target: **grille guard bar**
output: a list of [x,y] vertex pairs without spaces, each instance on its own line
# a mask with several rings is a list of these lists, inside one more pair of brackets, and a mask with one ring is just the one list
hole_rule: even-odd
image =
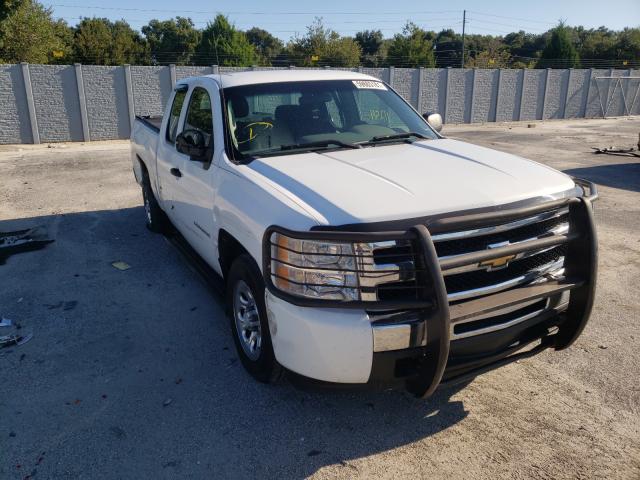
[[[573,179],[584,191],[584,196],[556,200],[529,207],[434,220],[426,225],[417,225],[406,231],[370,232],[354,232],[323,230],[298,232],[271,225],[263,236],[263,273],[266,286],[271,294],[295,305],[328,308],[415,309],[421,311],[427,327],[427,344],[423,347],[426,360],[422,363],[417,376],[407,381],[408,390],[423,398],[430,396],[439,385],[446,369],[450,346],[450,325],[452,317],[456,319],[494,310],[509,302],[516,304],[526,300],[570,290],[569,305],[556,333],[542,338],[540,345],[534,348],[536,352],[549,347],[559,350],[569,347],[580,335],[589,319],[594,302],[597,271],[597,241],[593,217],[592,202],[598,199],[597,187],[591,182],[580,179]],[[301,239],[334,241],[367,242],[390,240],[413,240],[421,249],[424,269],[416,272],[425,288],[420,289],[417,300],[405,301],[343,301],[301,298],[278,289],[273,283],[271,268],[271,235],[275,232]],[[533,248],[567,243],[569,247],[565,260],[565,281],[552,283],[545,288],[518,288],[480,298],[474,301],[449,306],[442,271],[460,264],[496,258]],[[569,206],[570,234],[546,238],[520,244],[496,248],[489,251],[462,255],[450,262],[439,262],[431,232],[462,230],[502,222],[559,208]],[[484,364],[464,373],[464,378],[470,378],[527,354],[514,354],[512,349],[488,365]],[[445,383],[455,383],[455,377]]]

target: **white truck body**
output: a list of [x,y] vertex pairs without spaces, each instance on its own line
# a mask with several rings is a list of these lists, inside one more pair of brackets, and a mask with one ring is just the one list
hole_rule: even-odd
[[[177,134],[183,127],[190,96],[196,87],[206,90],[211,101],[213,141],[210,163],[205,165],[180,152],[167,136],[175,92],[170,99],[158,131],[148,121],[138,120],[133,125],[131,153],[136,180],[142,185],[147,177],[156,200],[171,222],[198,254],[222,277],[226,273],[220,251],[221,232],[233,238],[255,261],[264,274],[265,233],[272,225],[299,232],[351,225],[379,225],[383,231],[386,223],[425,218],[437,218],[458,212],[499,212],[512,206],[539,204],[583,197],[583,188],[568,176],[543,165],[517,156],[441,137],[434,133],[432,138],[360,148],[336,148],[256,157],[247,162],[239,162],[230,157],[224,92],[236,87],[292,82],[353,81],[380,82],[375,78],[351,72],[295,71],[250,72],[204,76],[179,81],[177,87],[185,93],[185,100],[177,121]],[[404,344],[407,328],[386,324],[375,330],[375,317],[368,308],[343,308],[339,305],[311,306],[297,304],[266,288],[265,299],[271,340],[276,361],[289,370],[305,377],[333,383],[367,383],[371,380],[376,344],[391,338],[390,351],[400,351],[393,338]],[[568,291],[556,291],[544,308],[559,314],[567,308]],[[277,121],[270,118],[271,129]]]

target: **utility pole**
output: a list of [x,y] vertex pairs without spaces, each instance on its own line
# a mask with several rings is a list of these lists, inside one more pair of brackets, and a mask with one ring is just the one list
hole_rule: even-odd
[[463,10],[463,15],[462,36],[462,51],[461,68],[464,68],[465,56],[465,36],[466,16],[466,10]]

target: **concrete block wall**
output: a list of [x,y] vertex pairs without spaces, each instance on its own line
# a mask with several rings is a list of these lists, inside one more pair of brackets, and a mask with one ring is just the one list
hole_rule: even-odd
[[[277,69],[281,67],[157,66],[106,66],[72,65],[68,66],[19,64],[15,65],[0,65],[0,144],[124,139],[129,137],[131,124],[135,115],[161,115],[175,83],[186,77],[210,74],[261,69]],[[640,115],[640,79],[626,80],[616,87],[616,80],[599,77],[639,77],[640,70],[588,69],[552,70],[476,69],[423,69],[359,67],[345,70],[358,71],[378,78],[388,83],[420,112],[440,112],[447,123],[465,123],[573,118],[588,118],[626,114],[623,96],[632,115]]]
[[17,143],[34,143],[30,126],[29,113],[22,70],[21,65],[0,65],[0,144]]
[[33,93],[33,99],[41,142],[83,141],[83,134],[79,99],[74,66],[40,65],[30,65],[31,84]]
[[84,67],[82,72],[90,136],[90,140],[104,140],[118,138],[127,138],[130,134],[129,118],[125,72],[121,67],[103,66],[95,66],[90,68]]

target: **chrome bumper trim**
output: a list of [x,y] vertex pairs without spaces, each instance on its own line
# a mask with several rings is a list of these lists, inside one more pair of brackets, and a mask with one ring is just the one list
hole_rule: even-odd
[[372,325],[373,335],[373,351],[378,352],[400,350],[422,346],[426,346],[426,325],[422,322],[410,322],[412,323],[394,324]]

